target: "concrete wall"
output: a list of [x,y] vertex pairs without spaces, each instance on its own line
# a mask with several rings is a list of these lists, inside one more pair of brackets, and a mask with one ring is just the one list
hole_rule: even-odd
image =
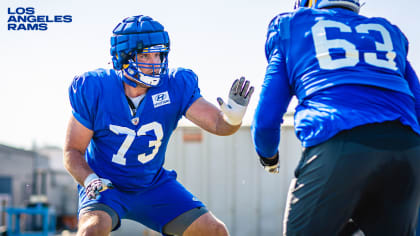
[[[29,196],[33,193],[33,178],[34,172],[38,173],[47,170],[48,166],[48,159],[44,156],[40,155],[35,152],[18,149],[3,145],[0,145],[0,162],[2,163],[0,166],[0,177],[7,178],[11,178],[12,185],[12,189],[11,193],[2,193],[5,194],[10,194],[11,196],[12,204],[15,206],[23,206],[27,204],[29,200]],[[38,187],[40,188],[39,183],[37,183]]]

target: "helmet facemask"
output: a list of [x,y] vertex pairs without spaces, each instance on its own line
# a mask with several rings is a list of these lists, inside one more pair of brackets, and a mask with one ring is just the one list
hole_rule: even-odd
[[[168,71],[168,56],[169,48],[164,45],[155,45],[141,50],[137,50],[130,54],[130,59],[128,59],[128,64],[123,65],[123,70],[133,79],[138,82],[150,87],[158,86],[162,75],[166,75]],[[138,59],[138,55],[144,53],[160,53],[160,63],[150,63],[140,62]]]

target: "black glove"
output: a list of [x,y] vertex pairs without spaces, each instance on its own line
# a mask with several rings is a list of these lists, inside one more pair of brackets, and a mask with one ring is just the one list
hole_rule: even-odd
[[259,156],[260,162],[261,164],[267,172],[272,173],[274,174],[279,173],[279,154],[278,151],[273,159],[265,158],[261,156]]

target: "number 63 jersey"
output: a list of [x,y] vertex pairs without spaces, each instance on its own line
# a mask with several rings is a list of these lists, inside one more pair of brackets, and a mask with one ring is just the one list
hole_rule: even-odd
[[303,146],[307,147],[321,143],[340,131],[369,123],[382,122],[388,120],[399,120],[404,124],[412,127],[415,132],[420,133],[417,117],[420,117],[420,92],[418,78],[407,61],[408,41],[400,30],[383,18],[369,18],[342,8],[326,9],[300,8],[294,12],[281,14],[275,17],[269,25],[265,50],[268,63],[259,103],[254,118],[253,129],[261,144],[260,154],[272,155],[277,148],[279,137],[265,135],[262,130],[279,130],[279,126],[292,96],[296,95],[299,101],[295,115],[295,131]]
[[94,172],[100,177],[110,179],[116,187],[123,191],[138,191],[150,186],[159,181],[163,180],[169,174],[163,167],[165,153],[169,139],[179,120],[186,112],[190,105],[201,96],[196,75],[190,70],[180,68],[170,70],[167,76],[163,77],[162,86],[149,88],[134,115],[131,110],[125,95],[121,73],[111,70],[98,69],[75,77],[69,89],[69,94],[73,116],[87,128],[93,131],[93,136],[86,151],[85,157],[87,162]]

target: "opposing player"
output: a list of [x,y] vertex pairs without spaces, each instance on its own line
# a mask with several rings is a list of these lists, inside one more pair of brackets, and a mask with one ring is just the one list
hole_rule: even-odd
[[252,135],[256,150],[265,169],[272,173],[278,172],[279,164],[278,148],[282,118],[292,97],[296,96],[299,102],[295,114],[295,132],[305,148],[291,184],[285,213],[284,235],[337,235],[349,219],[367,235],[414,235],[420,198],[420,87],[418,78],[407,60],[408,41],[400,30],[383,18],[370,18],[359,15],[359,0],[303,0],[296,2],[296,11],[277,15],[269,25],[266,44],[267,69],[252,127]]
[[200,94],[197,77],[193,71],[181,68],[168,69],[169,37],[161,24],[150,17],[140,15],[127,18],[117,25],[111,38],[111,52],[114,69],[100,69],[76,76],[69,89],[69,95],[72,108],[72,115],[68,125],[64,151],[64,164],[69,172],[79,184],[79,214],[78,235],[106,235],[119,227],[121,219],[125,218],[139,222],[165,235],[229,235],[226,226],[210,212],[206,208],[204,204],[182,186],[176,179],[176,172],[163,168],[168,141],[180,118],[184,116],[207,131],[219,135],[231,135],[238,130],[254,89],[243,77],[234,82],[229,94],[228,105],[218,98],[221,110],[204,99]]

